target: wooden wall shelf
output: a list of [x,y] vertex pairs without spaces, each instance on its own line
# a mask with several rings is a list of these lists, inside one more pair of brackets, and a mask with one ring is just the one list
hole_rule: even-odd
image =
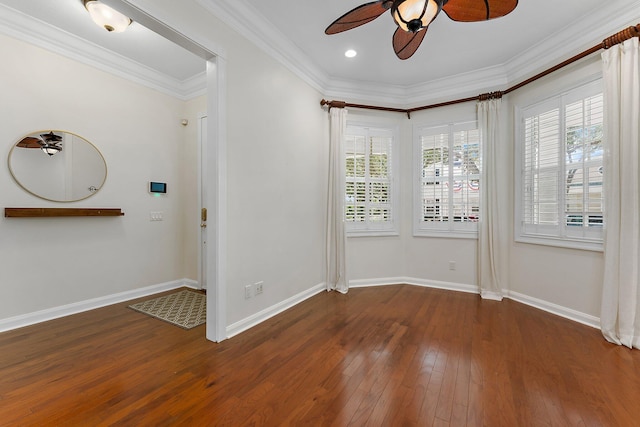
[[125,214],[121,210],[121,208],[5,208],[5,217],[21,217],[25,218],[30,217],[77,217],[98,216],[102,217],[111,216],[122,216]]

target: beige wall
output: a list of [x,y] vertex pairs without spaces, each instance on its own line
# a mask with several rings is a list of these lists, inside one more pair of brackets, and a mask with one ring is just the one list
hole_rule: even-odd
[[[4,207],[120,207],[126,216],[115,218],[98,218],[0,219],[0,252],[2,260],[2,273],[0,281],[0,317],[5,318],[184,278],[185,272],[181,251],[183,244],[183,178],[181,174],[182,147],[186,132],[180,123],[184,113],[184,102],[19,41],[0,35],[4,65],[0,69],[0,115],[4,118],[0,130],[0,157],[6,158],[12,146],[23,136],[35,130],[52,128],[71,131],[91,141],[102,153],[107,163],[108,176],[104,186],[96,195],[83,201],[63,204],[44,201],[29,194],[14,182],[6,167],[0,168],[0,204]],[[168,182],[169,194],[165,197],[151,197],[146,189],[150,180]],[[164,221],[150,222],[149,211],[164,211]]]
[[[540,300],[547,307],[559,306],[560,310],[573,311],[599,318],[603,259],[602,252],[557,248],[515,242],[513,232],[515,188],[514,109],[517,104],[528,105],[590,80],[600,75],[600,58],[596,55],[517,91],[503,98],[502,143],[500,156],[506,182],[500,200],[504,221],[504,231],[508,236],[508,261],[509,281],[503,285],[505,289],[517,293],[517,297]],[[472,120],[476,119],[476,104],[471,102],[457,105],[414,113],[409,121],[404,114],[372,112],[354,110],[349,113],[349,120],[382,122],[400,126],[400,144],[401,218],[400,235],[391,237],[350,237],[347,246],[349,279],[358,284],[378,282],[382,279],[404,277],[424,282],[439,281],[456,285],[477,286],[477,241],[473,239],[457,239],[418,237],[412,236],[413,190],[412,162],[413,126]],[[456,261],[456,271],[449,270],[448,261]]]
[[[515,242],[512,237],[510,249],[510,277],[509,284],[512,291],[545,301],[599,318],[604,263],[603,252],[559,248]],[[509,134],[514,135],[515,105],[524,106],[547,98],[601,76],[601,63],[599,55],[592,56],[514,92],[507,97],[510,108],[507,123],[509,127]],[[511,228],[513,237],[513,212],[512,212]]]
[[[328,121],[326,113],[319,106],[321,95],[275,60],[194,2],[176,2],[172,0],[136,0],[135,4],[223,57],[226,62],[226,114],[227,185],[226,264],[227,326],[240,321],[322,283],[324,279],[324,230],[326,203]],[[263,281],[264,293],[248,300],[244,299],[244,285]]]
[[[3,272],[0,281],[0,318],[5,318],[183,278],[197,279],[197,118],[207,105],[204,97],[185,102],[1,35],[4,63],[0,71],[0,112],[5,124],[0,129],[0,144],[4,157],[21,135],[48,127],[73,131],[93,142],[106,157],[109,173],[105,186],[95,197],[68,206],[122,207],[127,216],[119,218],[0,219],[0,250]],[[320,94],[270,57],[193,2],[181,3],[170,0],[139,0],[135,3],[158,12],[158,18],[224,54],[227,66],[226,110],[227,184],[227,325],[246,319],[324,281],[324,228],[326,201],[328,120],[326,113],[319,106]],[[349,119],[359,121],[376,120],[400,126],[400,235],[392,237],[361,237],[348,239],[349,278],[358,281],[403,277],[465,285],[476,285],[476,240],[417,237],[412,236],[413,190],[412,164],[413,126],[474,119],[474,102],[413,114],[410,121],[404,115],[352,110]],[[599,313],[602,253],[514,243],[513,238],[513,187],[501,200],[506,206],[510,237],[509,290],[596,317]],[[505,168],[513,182],[513,105],[544,98],[560,88],[598,73],[596,57],[509,95],[505,100],[509,120],[505,120]],[[60,206],[28,195],[14,183],[6,168],[0,168],[0,200],[3,206]],[[146,188],[149,179],[169,182],[168,197],[150,197]],[[244,285],[264,281],[264,294],[245,301]],[[164,211],[163,222],[149,222],[149,211]],[[448,270],[448,261],[456,261],[456,271]],[[184,117],[191,123],[185,128],[179,123]]]

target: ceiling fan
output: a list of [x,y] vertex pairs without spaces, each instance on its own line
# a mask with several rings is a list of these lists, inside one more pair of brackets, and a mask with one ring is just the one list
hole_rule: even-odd
[[18,147],[27,148],[40,148],[44,152],[50,156],[62,151],[62,147],[59,143],[62,141],[62,137],[52,132],[40,134],[40,138],[29,136],[22,139],[17,145]]
[[329,25],[325,31],[327,35],[335,34],[352,29],[372,21],[388,10],[391,10],[391,14],[398,27],[393,36],[393,48],[398,58],[405,60],[412,56],[418,48],[424,38],[429,25],[442,10],[454,21],[465,22],[483,21],[507,15],[516,8],[519,0],[379,0],[358,6],[345,14]]

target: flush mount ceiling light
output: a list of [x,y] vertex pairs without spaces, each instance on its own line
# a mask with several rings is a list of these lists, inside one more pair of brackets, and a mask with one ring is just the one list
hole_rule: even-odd
[[325,33],[329,35],[338,33],[352,29],[372,21],[383,14],[386,10],[391,10],[391,14],[397,26],[398,26],[393,36],[393,46],[395,54],[402,60],[407,59],[413,55],[420,45],[425,36],[428,26],[442,10],[454,21],[465,22],[472,22],[488,20],[506,15],[515,9],[518,4],[518,0],[380,0],[360,5],[343,15],[326,28]]
[[94,22],[99,26],[105,29],[109,32],[124,32],[132,22],[130,18],[113,9],[97,0],[83,0],[84,5]]

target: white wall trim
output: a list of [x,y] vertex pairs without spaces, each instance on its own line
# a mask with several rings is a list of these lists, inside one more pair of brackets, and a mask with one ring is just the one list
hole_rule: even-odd
[[207,94],[207,80],[206,71],[203,72],[184,80],[180,83],[180,87],[181,93],[185,100],[190,100],[200,96],[203,96]]
[[230,338],[241,333],[278,314],[326,290],[326,283],[320,283],[307,290],[306,290],[263,310],[248,317],[232,324],[227,327],[227,338]]
[[[600,42],[605,38],[627,26],[636,25],[640,1],[635,2],[631,5],[621,6],[606,16],[594,13],[582,17],[560,31],[554,33],[520,54],[494,66],[415,85],[398,85],[333,79],[303,51],[290,41],[246,0],[197,0],[198,3],[316,89],[324,93],[325,98],[345,99],[350,102],[377,103],[392,107],[403,108],[468,96],[494,90],[506,90],[507,86],[521,81],[540,71]],[[253,22],[250,26],[245,22]]]
[[[600,318],[546,301],[508,290],[503,289],[503,297],[550,313],[594,328],[600,329]],[[383,286],[401,284],[406,284],[441,289],[465,292],[478,294],[479,290],[477,286],[472,285],[421,279],[406,277],[392,277],[390,278],[362,279],[349,281],[349,286],[353,288],[364,287]],[[482,299],[500,300],[499,294],[483,294]]]
[[477,286],[452,282],[421,279],[408,277],[392,277],[388,278],[349,280],[349,287],[357,288],[361,287],[382,286],[400,284],[407,284],[417,286],[433,288],[479,294],[479,290]]
[[[247,2],[235,0],[196,0],[199,4],[234,30],[249,40],[264,52],[280,63],[299,77],[313,88],[320,91],[326,86],[330,77],[308,57],[295,43],[290,40],[276,27],[268,21],[252,6]],[[251,25],[246,24],[251,21]]]
[[0,33],[20,40],[101,70],[182,100],[190,100],[206,92],[206,79],[204,73],[192,77],[184,81],[176,79],[79,37],[4,5],[0,4]]
[[198,282],[188,279],[177,280],[113,294],[73,303],[3,319],[0,319],[0,332],[3,332],[79,313],[130,300],[166,291],[182,287],[186,287],[198,289]]
[[[510,83],[515,83],[539,72],[601,42],[605,38],[623,29],[628,26],[636,24],[640,7],[640,0],[630,5],[622,6],[605,16],[600,13],[593,13],[582,17],[575,23],[558,32],[551,34],[547,37],[515,57],[510,59],[505,65],[508,78]],[[586,27],[590,31],[583,31]]]
[[[183,287],[199,289],[198,282],[186,278],[109,295],[25,314],[0,320],[0,332],[7,331],[91,310],[118,303]],[[326,290],[326,283],[321,283],[231,325],[226,328],[227,338],[231,338],[296,305]],[[353,288],[384,286],[402,284],[478,294],[478,286],[451,282],[437,281],[406,277],[391,277],[385,278],[350,280],[348,285]],[[573,321],[598,329],[600,328],[600,318],[546,301],[508,290],[503,290],[504,297]]]
[[333,79],[328,83],[324,91],[324,96],[330,99],[347,99],[351,102],[370,103],[381,103],[386,106],[397,108],[416,107],[450,100],[454,98],[475,96],[482,93],[498,90],[506,89],[508,83],[504,66],[500,65],[493,66],[412,85],[383,85],[377,83],[347,80]]
[[[212,0],[196,0],[200,5],[238,32],[299,77],[313,88],[323,93],[329,98],[355,100],[366,103],[378,103],[399,108],[422,105],[458,97],[472,96],[492,90],[504,90],[508,84],[516,83],[582,50],[598,43],[604,38],[630,25],[636,25],[640,1],[618,8],[607,16],[592,14],[553,34],[502,64],[414,85],[388,85],[377,83],[332,79],[300,49],[269,22],[246,1]],[[19,39],[177,98],[183,100],[189,100],[206,93],[206,81],[204,73],[182,81],[175,79],[6,6],[0,4],[0,33]],[[166,23],[168,18],[159,8],[153,8],[153,18]],[[215,46],[209,39],[195,40],[193,33],[191,37],[198,45]],[[219,56],[225,56],[225,51],[217,46],[213,51]],[[245,23],[248,19],[255,24],[249,27]],[[135,3],[126,1],[127,6]]]
[[600,318],[587,314],[565,307],[546,301],[508,290],[503,290],[505,297],[524,304],[550,313],[591,327],[599,329],[600,327]]

